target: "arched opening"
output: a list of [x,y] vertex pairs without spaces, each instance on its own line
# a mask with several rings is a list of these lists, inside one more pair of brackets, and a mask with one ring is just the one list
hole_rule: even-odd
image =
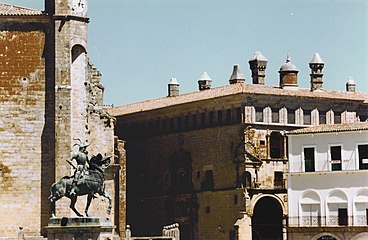
[[353,218],[354,220],[354,226],[367,226],[368,224],[368,189],[361,189],[354,198],[354,208],[355,210]]
[[326,215],[327,225],[332,226],[347,226],[349,221],[348,212],[348,199],[346,193],[340,190],[334,190],[332,191],[331,191],[326,201],[327,205]]
[[252,240],[277,240],[282,239],[282,208],[279,202],[275,198],[271,197],[264,197],[258,200],[254,208],[252,220]]
[[284,156],[284,138],[281,134],[280,132],[272,132],[270,136],[270,157],[273,158],[283,158]]
[[320,226],[321,222],[321,218],[320,209],[321,208],[320,203],[321,203],[319,195],[314,191],[309,190],[309,191],[304,192],[302,197],[299,202],[300,206],[300,213],[299,222],[300,226]]
[[82,45],[76,45],[72,46],[71,53],[70,79],[71,91],[71,106],[74,106],[71,110],[71,121],[73,125],[73,134],[72,138],[87,138],[83,135],[86,131],[85,127],[86,125],[86,118],[87,100],[87,95],[85,83],[87,80],[87,57],[85,49]]

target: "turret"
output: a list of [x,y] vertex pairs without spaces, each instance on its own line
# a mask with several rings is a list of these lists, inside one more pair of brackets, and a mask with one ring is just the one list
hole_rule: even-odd
[[286,63],[281,66],[279,71],[280,77],[280,87],[283,88],[297,88],[298,86],[298,77],[297,75],[299,71],[298,70],[295,65],[291,62],[290,54],[288,54],[287,57]]

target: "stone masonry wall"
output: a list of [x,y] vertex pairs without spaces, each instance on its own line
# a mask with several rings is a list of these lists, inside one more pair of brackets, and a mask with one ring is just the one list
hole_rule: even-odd
[[41,229],[41,193],[42,145],[42,138],[45,114],[45,60],[43,56],[45,48],[45,34],[41,31],[8,32],[4,31],[0,33],[0,110],[1,114],[0,125],[0,210],[1,214],[0,223],[0,236],[17,236],[18,226],[23,226],[27,236],[38,236]]
[[[128,220],[133,232],[146,229],[150,226],[155,226],[148,235],[159,231],[162,226],[176,220],[179,224],[188,223],[191,216],[196,226],[190,226],[194,229],[200,227],[198,234],[198,239],[220,239],[224,236],[228,237],[237,219],[239,213],[244,207],[242,189],[236,189],[237,177],[235,160],[236,156],[236,148],[241,142],[242,125],[236,124],[171,134],[139,140],[127,139],[127,168],[142,174],[138,176],[128,176],[128,186],[127,190],[128,202]],[[168,208],[173,200],[168,200],[165,193],[173,194],[173,190],[170,186],[170,169],[171,161],[176,161],[170,157],[176,152],[189,152],[192,160],[192,166],[191,179],[197,200],[195,209],[191,215],[177,215],[175,219],[169,219],[172,214]],[[214,190],[202,191],[202,185],[205,179],[205,174],[208,169],[213,171]],[[143,205],[139,205],[140,201],[134,198],[138,195],[147,199],[142,201]],[[163,198],[151,197],[158,195],[162,194]],[[149,206],[154,199],[154,208]],[[210,215],[206,212],[209,206]],[[143,192],[137,189],[147,189]],[[145,213],[144,208],[150,211]],[[220,224],[222,229],[217,230]],[[159,206],[164,207],[159,210]]]

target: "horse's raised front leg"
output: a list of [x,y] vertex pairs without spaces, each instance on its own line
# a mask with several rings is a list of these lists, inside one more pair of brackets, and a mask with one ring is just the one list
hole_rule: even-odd
[[85,213],[86,217],[90,217],[88,215],[88,210],[90,206],[93,196],[94,195],[90,193],[89,195],[88,193],[86,208],[85,209]]
[[112,200],[108,192],[107,193],[105,189],[100,195],[108,199],[109,200],[109,204],[107,212],[109,214],[111,214],[112,204]]
[[70,197],[71,201],[70,208],[74,211],[77,216],[82,217],[83,217],[83,215],[79,213],[75,207],[76,202],[77,200],[77,196],[74,196]]

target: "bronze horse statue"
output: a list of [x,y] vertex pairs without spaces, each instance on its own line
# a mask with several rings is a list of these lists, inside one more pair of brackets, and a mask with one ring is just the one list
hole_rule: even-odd
[[[85,214],[88,218],[88,210],[91,203],[92,199],[96,197],[95,194],[97,194],[106,198],[109,200],[109,204],[107,212],[109,214],[111,213],[112,203],[111,198],[105,189],[104,180],[104,175],[103,173],[110,163],[110,157],[104,157],[100,154],[96,155],[98,156],[93,156],[89,162],[88,160],[89,166],[81,179],[77,182],[75,194],[76,195],[70,194],[70,192],[73,186],[73,176],[64,176],[59,182],[53,183],[50,189],[51,194],[48,198],[53,205],[55,204],[55,202],[63,197],[67,197],[71,200],[70,207],[75,213],[78,217],[83,217],[83,215],[79,213],[75,207],[77,200],[78,196],[88,195],[87,198],[87,202],[85,210]],[[54,207],[53,208],[53,217],[54,215]]]

